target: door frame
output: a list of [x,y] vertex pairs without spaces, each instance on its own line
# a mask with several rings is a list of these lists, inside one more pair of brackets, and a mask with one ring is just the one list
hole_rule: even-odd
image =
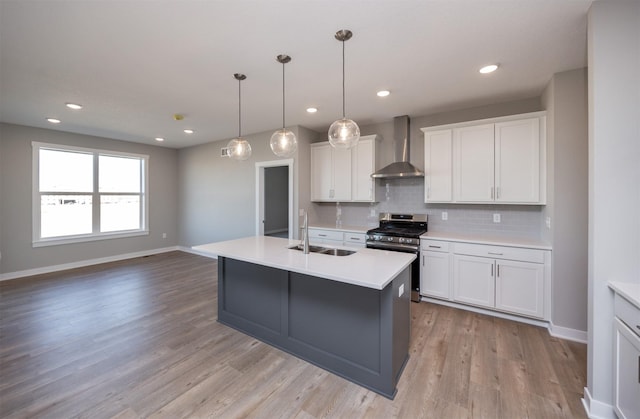
[[280,160],[257,162],[255,163],[256,171],[256,212],[255,229],[256,235],[260,236],[264,235],[264,182],[265,168],[274,167],[288,167],[288,229],[289,239],[293,238],[294,227],[293,222],[294,217],[293,180],[294,180],[293,173],[294,159],[282,159]]

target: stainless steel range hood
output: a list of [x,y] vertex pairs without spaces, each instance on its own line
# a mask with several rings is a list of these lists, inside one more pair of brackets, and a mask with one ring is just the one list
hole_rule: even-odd
[[394,141],[395,161],[372,174],[371,178],[397,178],[424,177],[424,173],[414,166],[409,162],[410,156],[410,146],[409,142],[410,130],[410,125],[409,116],[399,116],[394,118]]

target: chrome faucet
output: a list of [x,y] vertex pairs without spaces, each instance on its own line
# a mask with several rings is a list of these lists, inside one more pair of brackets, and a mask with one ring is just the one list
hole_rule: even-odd
[[303,236],[301,240],[301,244],[302,248],[304,254],[309,254],[309,246],[308,223],[308,218],[307,211],[305,210],[301,210],[303,213],[303,225],[299,228],[302,232]]

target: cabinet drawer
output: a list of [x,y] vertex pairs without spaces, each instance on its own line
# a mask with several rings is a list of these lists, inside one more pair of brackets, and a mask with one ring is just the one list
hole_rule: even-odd
[[623,322],[637,335],[640,335],[640,310],[623,297],[616,293],[614,302],[615,312],[615,316],[619,318]]
[[351,243],[364,245],[366,240],[365,236],[367,236],[363,233],[344,232],[344,239],[345,243]]
[[483,245],[464,243],[455,243],[454,248],[454,253],[475,256],[488,257],[496,259],[504,259],[538,263],[544,263],[544,251],[542,250],[510,247]]
[[344,233],[340,231],[328,230],[315,229],[309,228],[309,238],[321,239],[326,240],[330,240],[343,241]]
[[430,251],[449,252],[450,242],[433,240],[421,239],[421,250],[426,251]]

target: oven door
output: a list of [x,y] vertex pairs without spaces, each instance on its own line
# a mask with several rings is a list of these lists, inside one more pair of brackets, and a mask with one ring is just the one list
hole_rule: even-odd
[[395,244],[393,246],[382,243],[372,242],[374,243],[367,242],[366,247],[368,248],[409,253],[415,254],[416,258],[410,266],[411,268],[411,301],[416,302],[420,302],[420,250],[414,246],[406,245],[406,246]]

